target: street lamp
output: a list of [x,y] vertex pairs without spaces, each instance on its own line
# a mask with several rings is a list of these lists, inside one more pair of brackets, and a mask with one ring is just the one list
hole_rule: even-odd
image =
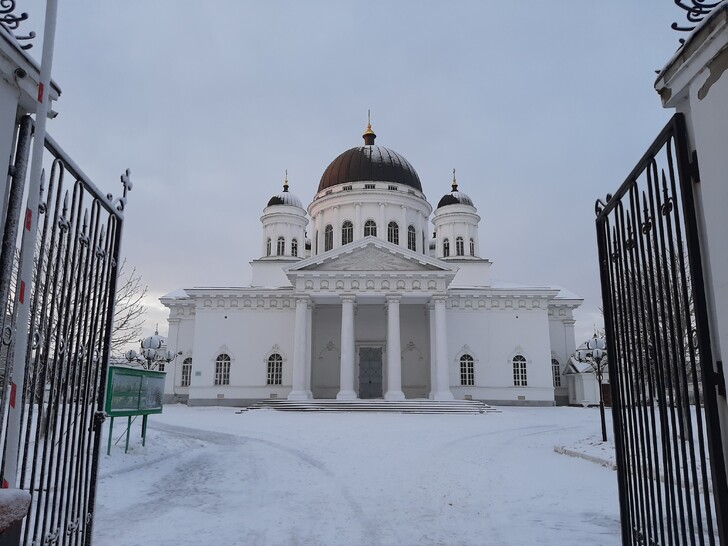
[[604,338],[598,338],[596,335],[585,343],[585,348],[576,351],[576,356],[578,360],[589,363],[596,376],[599,389],[600,412],[602,435],[602,440],[607,442],[607,436],[602,387],[603,377],[607,364],[607,357],[606,344]]
[[124,356],[130,362],[140,362],[144,368],[148,370],[154,370],[161,362],[168,363],[175,359],[177,355],[169,350],[165,351],[161,350],[164,345],[164,338],[158,334],[158,330],[155,330],[155,334],[140,341],[140,346],[141,350],[139,354],[133,349],[126,352]]

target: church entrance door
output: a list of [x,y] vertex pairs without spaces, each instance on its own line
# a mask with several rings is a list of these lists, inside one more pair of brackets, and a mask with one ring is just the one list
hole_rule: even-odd
[[382,398],[382,355],[383,351],[381,347],[359,347],[359,398],[363,399]]

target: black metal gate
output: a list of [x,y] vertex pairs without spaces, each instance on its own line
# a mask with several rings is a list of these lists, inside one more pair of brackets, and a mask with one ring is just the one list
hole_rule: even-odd
[[614,196],[596,202],[598,247],[612,395],[623,544],[709,544],[728,543],[728,494],[716,400],[718,392],[723,386],[719,364],[712,361],[700,252],[691,184],[699,182],[696,156],[690,157],[684,118],[680,113],[672,118]]
[[[5,225],[0,288],[3,333],[0,357],[3,373],[2,406],[2,477],[31,492],[31,509],[14,541],[24,544],[90,544],[104,404],[104,391],[110,347],[123,211],[129,186],[128,174],[122,177],[123,195],[118,199],[102,194],[48,135],[45,142],[45,179],[39,210],[19,213],[25,186],[25,175],[32,122],[27,116],[21,123],[14,162],[9,211]],[[27,288],[17,280],[20,257],[20,234],[35,215],[38,224],[32,285]],[[17,309],[24,298],[30,298],[30,317],[27,325],[17,322]],[[26,368],[22,384],[16,374]],[[27,345],[16,341],[24,339],[27,330]],[[25,386],[16,392],[16,384]]]

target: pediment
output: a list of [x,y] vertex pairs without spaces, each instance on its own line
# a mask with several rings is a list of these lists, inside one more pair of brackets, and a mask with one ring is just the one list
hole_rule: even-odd
[[289,273],[309,271],[334,272],[338,271],[359,272],[394,272],[398,271],[409,272],[454,272],[455,270],[443,262],[418,253],[402,249],[389,243],[377,241],[371,241],[364,244],[354,244],[345,246],[333,252],[312,258],[288,269]]

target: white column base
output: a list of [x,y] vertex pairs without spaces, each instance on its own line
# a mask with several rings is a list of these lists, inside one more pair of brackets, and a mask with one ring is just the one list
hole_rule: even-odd
[[336,399],[339,400],[354,400],[358,399],[358,398],[357,394],[353,391],[341,391],[337,394]]
[[385,393],[384,398],[386,400],[391,400],[398,401],[405,400],[404,392],[400,391],[389,391]]
[[286,399],[291,400],[309,400],[313,398],[311,391],[291,391]]
[[454,400],[454,397],[450,391],[446,391],[448,392],[441,392],[435,393],[432,398],[436,401],[445,401]]

